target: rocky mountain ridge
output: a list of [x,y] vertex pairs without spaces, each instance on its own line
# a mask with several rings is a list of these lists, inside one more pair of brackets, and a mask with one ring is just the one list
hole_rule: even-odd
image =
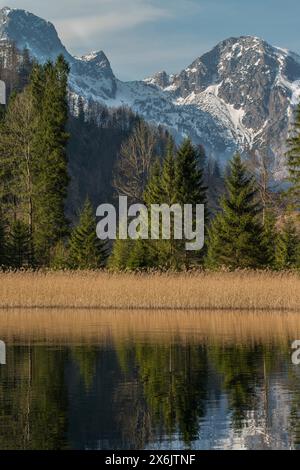
[[269,154],[274,162],[274,173],[280,177],[283,171],[283,157],[285,150],[285,143],[295,106],[300,99],[300,56],[289,51],[272,46],[259,38],[248,36],[225,39],[210,51],[199,57],[189,66],[177,74],[170,75],[163,71],[143,81],[121,82],[114,74],[104,51],[94,52],[81,57],[73,57],[65,48],[59,38],[54,26],[50,23],[28,12],[21,10],[14,10],[7,7],[0,10],[0,50],[2,41],[13,41],[20,50],[26,47],[34,58],[40,62],[55,59],[58,54],[63,54],[71,65],[70,84],[71,91],[87,100],[99,101],[109,107],[128,106],[141,115],[149,122],[166,126],[178,140],[187,135],[195,142],[204,145],[208,154],[223,163],[237,150],[244,152],[254,149]]

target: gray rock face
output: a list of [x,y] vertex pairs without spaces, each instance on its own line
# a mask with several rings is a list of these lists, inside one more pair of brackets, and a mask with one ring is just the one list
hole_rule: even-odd
[[226,123],[231,130],[238,150],[243,151],[253,148],[270,152],[274,155],[275,167],[280,171],[282,164],[281,160],[285,150],[285,142],[294,107],[300,96],[300,57],[288,51],[273,47],[261,39],[253,37],[229,38],[220,43],[212,50],[196,60],[187,68],[177,75],[164,78],[166,86],[164,86],[158,74],[148,81],[167,92],[172,94],[174,100],[179,104],[194,104],[200,108],[208,110],[216,119],[226,122],[226,116],[231,123]]
[[71,73],[70,82],[72,89],[80,95],[94,99],[96,101],[108,99],[112,99],[115,97],[117,85],[115,76],[114,75],[109,62],[103,51],[94,52],[80,58],[76,58],[71,67]]
[[16,10],[6,7],[0,10],[0,48],[2,42],[8,41],[13,41],[20,50],[27,48],[32,56],[41,63],[45,63],[48,60],[55,60],[59,54],[63,54],[71,66],[70,83],[71,87],[74,92],[97,100],[101,100],[114,97],[116,89],[116,80],[110,66],[108,59],[102,51],[79,58],[73,57],[66,49],[61,42],[54,25],[24,10]]
[[102,102],[110,106],[126,105],[143,116],[147,121],[166,126],[178,140],[187,134],[197,143],[203,144],[209,154],[223,163],[237,150],[246,152],[251,149],[267,152],[273,156],[275,174],[280,177],[283,171],[283,158],[286,139],[294,108],[300,97],[300,57],[292,52],[274,47],[259,38],[246,36],[224,40],[209,52],[196,59],[191,65],[178,74],[170,75],[163,71],[144,81],[122,82],[115,77],[107,58],[102,51],[89,54],[80,58],[72,57],[62,44],[53,25],[25,11],[5,8],[0,11],[0,50],[6,39],[14,41],[19,48],[27,47],[32,55],[40,62],[51,59],[62,53],[71,65],[70,90],[84,98]]
[[55,59],[58,54],[63,54],[71,63],[72,57],[61,43],[55,28],[52,24],[24,10],[10,9],[8,6],[0,10],[0,41],[7,39],[15,42],[20,49],[28,48],[35,57],[39,57],[39,60],[44,62],[50,59]]

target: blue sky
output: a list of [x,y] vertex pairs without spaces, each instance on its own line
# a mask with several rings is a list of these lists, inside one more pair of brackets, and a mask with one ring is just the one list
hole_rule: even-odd
[[300,53],[300,37],[299,30],[300,0],[117,0],[50,0],[0,0],[0,7],[7,6],[26,9],[54,23],[63,42],[72,54],[81,55],[92,50],[103,50],[108,57],[117,76],[122,79],[141,79],[158,71],[177,72],[189,65],[194,59],[214,46],[217,42],[230,36],[253,35],[261,37],[273,44]]

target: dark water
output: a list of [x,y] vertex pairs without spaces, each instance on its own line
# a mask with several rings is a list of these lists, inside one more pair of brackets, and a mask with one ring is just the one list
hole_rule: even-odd
[[189,335],[169,338],[152,339],[148,331],[146,337],[123,337],[100,344],[85,342],[62,342],[30,341],[23,338],[7,339],[7,364],[0,366],[0,449],[153,449],[271,448],[300,448],[300,367],[292,364],[290,339],[263,342],[254,338],[240,343],[209,337],[199,340],[189,340]]

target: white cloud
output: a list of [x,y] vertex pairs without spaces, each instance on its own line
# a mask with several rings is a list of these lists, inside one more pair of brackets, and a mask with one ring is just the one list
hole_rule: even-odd
[[[139,0],[122,1],[118,0],[101,0],[100,4],[104,8],[100,15],[98,7],[97,11],[98,15],[91,15],[75,16],[61,19],[57,18],[54,22],[62,38],[68,42],[78,39],[88,42],[96,33],[98,37],[104,34],[123,31],[144,23],[170,17],[170,13],[166,9],[147,4],[143,1]],[[106,8],[108,5],[109,9]]]

